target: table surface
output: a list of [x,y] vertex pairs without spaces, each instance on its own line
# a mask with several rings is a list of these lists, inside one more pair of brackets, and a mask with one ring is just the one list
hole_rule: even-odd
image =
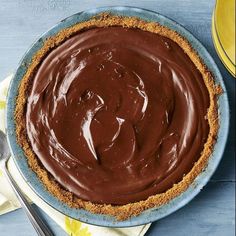
[[[208,235],[221,236],[221,235],[230,236],[235,235],[235,141],[235,84],[236,80],[228,73],[220,61],[215,51],[211,37],[211,17],[214,4],[214,0],[164,0],[152,1],[136,0],[130,1],[118,0],[83,1],[69,0],[40,0],[36,1],[32,0],[1,0],[0,5],[0,81],[15,70],[19,61],[25,52],[29,47],[40,35],[62,19],[77,12],[87,9],[101,6],[122,5],[126,5],[140,7],[156,11],[177,21],[189,30],[193,35],[197,37],[208,50],[217,64],[221,72],[225,82],[229,97],[231,112],[231,124],[229,137],[223,158],[216,172],[207,185],[196,198],[187,205],[173,214],[163,219],[153,223],[146,236],[156,235],[160,236],[165,235],[185,236],[189,235],[196,236]],[[37,235],[21,209],[13,212],[0,216],[0,235],[15,236],[13,235],[26,236]],[[54,231],[56,235],[66,235],[54,221],[44,214],[45,218]]]

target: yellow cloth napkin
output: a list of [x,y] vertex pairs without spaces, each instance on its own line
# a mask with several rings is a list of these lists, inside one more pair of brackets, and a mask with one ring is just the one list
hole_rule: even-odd
[[[150,226],[150,224],[135,227],[125,228],[113,228],[93,226],[88,224],[82,223],[68,217],[57,211],[51,207],[36,195],[33,191],[24,180],[20,173],[15,165],[15,164],[11,157],[8,163],[8,169],[20,188],[22,189],[29,199],[30,199],[46,213],[60,226],[69,234],[73,236],[89,236],[98,235],[107,236],[105,235],[114,236],[122,235],[133,236],[143,236],[146,232]],[[14,210],[20,207],[15,195],[0,170],[0,215]],[[6,98],[7,92],[12,75],[3,80],[0,84],[0,129],[5,132],[5,118]]]

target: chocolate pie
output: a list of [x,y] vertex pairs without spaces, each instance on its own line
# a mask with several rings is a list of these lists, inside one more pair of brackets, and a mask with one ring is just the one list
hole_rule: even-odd
[[121,220],[140,213],[146,209],[164,204],[183,192],[203,170],[207,163],[217,136],[218,127],[217,106],[217,95],[221,92],[221,88],[213,83],[213,77],[197,54],[186,40],[176,32],[153,22],[148,22],[132,17],[122,17],[103,14],[88,21],[80,23],[61,31],[56,35],[47,39],[35,55],[20,85],[15,114],[16,127],[18,142],[22,147],[28,160],[29,165],[36,173],[49,192],[62,201],[75,208],[83,208],[92,212],[112,215]]

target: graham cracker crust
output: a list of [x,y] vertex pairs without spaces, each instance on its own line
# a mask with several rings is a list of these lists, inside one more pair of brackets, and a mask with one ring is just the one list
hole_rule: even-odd
[[[103,13],[87,21],[79,23],[69,28],[61,30],[58,34],[47,39],[41,49],[36,52],[29,67],[22,80],[19,87],[19,93],[16,100],[15,117],[17,141],[23,149],[28,161],[29,166],[38,176],[47,190],[63,202],[74,208],[82,208],[97,214],[107,214],[116,217],[117,220],[124,220],[132,216],[135,216],[147,209],[165,204],[185,191],[198,175],[203,171],[207,164],[217,138],[217,134],[219,126],[218,115],[217,96],[223,92],[221,87],[215,84],[211,73],[186,39],[176,32],[155,22],[149,22],[133,17],[124,17],[112,15],[108,13]],[[25,115],[28,92],[30,89],[33,76],[43,58],[54,48],[76,33],[80,31],[88,29],[92,27],[108,27],[110,26],[121,26],[129,28],[137,28],[164,36],[169,38],[175,42],[180,46],[193,62],[202,75],[206,86],[209,92],[210,102],[206,118],[209,123],[209,134],[200,157],[193,167],[191,171],[183,177],[182,181],[177,183],[170,189],[163,193],[154,195],[145,200],[120,206],[116,206],[107,204],[95,204],[91,202],[80,199],[70,192],[64,189],[47,171],[42,165],[33,151],[30,144],[27,136]]]

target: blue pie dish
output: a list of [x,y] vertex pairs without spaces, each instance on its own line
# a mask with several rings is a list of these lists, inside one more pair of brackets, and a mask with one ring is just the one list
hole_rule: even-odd
[[[216,169],[222,157],[227,139],[229,127],[229,112],[228,99],[224,83],[221,75],[213,59],[201,43],[189,32],[180,25],[172,20],[158,13],[138,8],[130,7],[102,7],[77,13],[63,20],[56,25],[40,37],[30,48],[23,57],[19,65],[11,82],[8,93],[6,123],[8,140],[14,161],[24,179],[37,195],[52,207],[64,214],[68,216],[86,223],[102,226],[115,227],[127,227],[140,225],[152,222],[162,218],[174,212],[185,205],[197,195],[206,184]],[[92,17],[103,12],[109,12],[116,15],[138,17],[144,20],[156,22],[178,32],[181,35],[186,38],[197,52],[214,76],[215,83],[220,85],[223,89],[224,93],[219,96],[218,105],[219,120],[220,124],[217,141],[213,151],[209,159],[208,164],[204,170],[193,182],[186,191],[166,204],[159,207],[155,207],[147,210],[136,216],[123,221],[118,221],[113,217],[108,215],[94,214],[88,211],[81,209],[72,208],[60,201],[48,191],[45,188],[37,176],[29,167],[26,158],[22,149],[17,142],[15,129],[14,112],[16,104],[16,98],[18,94],[18,87],[27,69],[31,62],[33,55],[42,47],[44,42],[47,38],[56,34],[61,30],[69,27],[80,22],[88,20]]]

